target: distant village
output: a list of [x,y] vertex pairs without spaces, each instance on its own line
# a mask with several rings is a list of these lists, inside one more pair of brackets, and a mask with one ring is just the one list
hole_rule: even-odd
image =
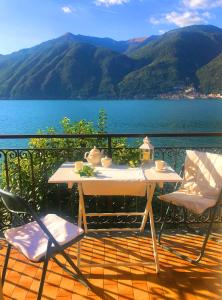
[[162,94],[158,96],[158,98],[165,99],[179,99],[183,98],[190,99],[195,99],[199,98],[204,99],[222,99],[222,94],[218,93],[214,93],[204,94],[199,92],[193,87],[189,87],[184,89],[179,89],[176,91],[169,93]]

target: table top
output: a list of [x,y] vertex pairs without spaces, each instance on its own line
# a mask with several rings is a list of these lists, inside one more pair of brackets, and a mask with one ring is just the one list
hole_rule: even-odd
[[109,168],[105,168],[100,166],[95,167],[96,175],[92,177],[82,177],[75,171],[73,162],[66,162],[60,166],[56,172],[49,178],[48,183],[77,183],[105,181],[108,182],[136,182],[140,183],[157,182],[175,182],[182,181],[182,179],[171,167],[167,165],[163,171],[156,171],[154,162],[150,162],[140,167],[135,168],[131,168],[127,166],[117,165],[113,165]]
[[154,161],[151,161],[143,166],[144,175],[146,179],[146,181],[151,182],[178,182],[183,180],[176,172],[176,171],[167,164],[165,164],[166,166],[162,171],[158,171],[156,170]]

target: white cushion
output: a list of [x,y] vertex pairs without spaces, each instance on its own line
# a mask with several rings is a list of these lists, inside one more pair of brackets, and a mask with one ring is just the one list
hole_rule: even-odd
[[222,155],[204,152],[194,151],[188,150],[186,153],[185,167],[184,172],[184,179],[181,188],[192,194],[197,194],[216,199],[219,195],[222,188]]
[[179,190],[175,192],[169,194],[163,195],[159,197],[160,199],[174,204],[180,206],[182,206],[198,214],[202,213],[208,208],[213,207],[216,203],[219,197],[220,193],[222,189],[222,155],[204,152],[195,151],[187,150],[186,154],[184,174],[184,179]]
[[[16,248],[20,250],[26,257],[32,261],[38,261],[45,255],[47,248],[48,238],[42,230],[36,221],[29,223],[25,225],[14,228],[9,229],[4,232],[5,237],[8,242]],[[84,232],[83,229],[73,224],[54,214],[49,214],[40,219],[41,220],[53,236],[57,242],[61,245],[65,244],[77,237]]]
[[189,194],[185,191],[183,190],[179,190],[172,193],[167,194],[159,196],[159,199],[171,203],[175,205],[184,207],[192,211],[197,214],[201,214],[202,213],[207,209],[214,206],[216,204],[217,200],[213,198],[209,198],[201,196],[202,195]]

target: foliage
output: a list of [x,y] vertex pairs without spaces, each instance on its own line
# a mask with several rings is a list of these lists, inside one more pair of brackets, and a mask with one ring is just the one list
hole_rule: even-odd
[[104,109],[100,109],[100,111],[98,121],[98,126],[97,124],[98,129],[98,133],[106,133],[107,127],[107,115]]
[[212,93],[210,92],[217,93],[222,93],[222,54],[221,54],[200,69],[198,70],[197,75],[199,80],[200,86],[200,90],[204,93]]
[[96,175],[95,169],[94,171],[94,168],[91,167],[86,165],[87,166],[83,166],[83,168],[76,173],[79,173],[82,178],[82,176],[91,177]]

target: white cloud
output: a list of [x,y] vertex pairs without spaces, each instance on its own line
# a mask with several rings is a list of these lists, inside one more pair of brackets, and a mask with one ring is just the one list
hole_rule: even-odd
[[166,14],[165,17],[166,22],[177,25],[178,27],[182,27],[196,24],[200,24],[207,23],[207,21],[210,17],[210,15],[208,12],[200,13],[196,11],[191,11],[179,12],[173,11],[171,12]]
[[131,0],[96,0],[95,3],[97,5],[103,5],[108,7],[109,6],[116,5],[120,5],[128,2]]
[[74,10],[70,7],[66,6],[65,6],[61,8],[64,13],[69,14],[73,13]]
[[176,10],[157,16],[151,17],[149,20],[151,24],[156,25],[167,23],[173,24],[179,27],[187,26],[191,25],[200,24],[207,24],[209,20],[214,16],[208,12],[213,8],[222,7],[222,0],[180,0],[180,6],[177,7]]
[[184,6],[190,9],[201,9],[206,7],[208,0],[183,0],[183,4],[186,5]]
[[206,9],[219,7],[221,6],[222,8],[222,0],[183,0],[183,3],[186,8],[191,9]]
[[154,25],[158,25],[158,24],[162,23],[162,22],[161,18],[152,17],[151,16],[149,20],[150,22],[150,23]]
[[210,19],[212,17],[210,13],[207,11],[206,11],[202,13],[202,16],[208,19]]

